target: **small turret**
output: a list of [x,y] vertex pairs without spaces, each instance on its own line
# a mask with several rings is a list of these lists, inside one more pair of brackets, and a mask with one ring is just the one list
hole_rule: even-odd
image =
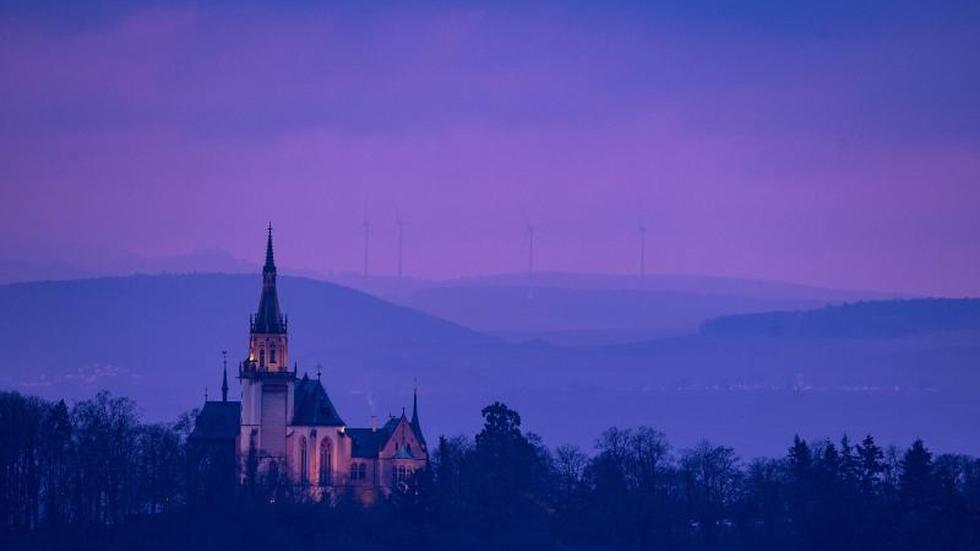
[[412,416],[411,421],[413,425],[418,423],[418,414],[417,391],[417,386],[413,391],[413,405]]
[[228,384],[227,369],[227,351],[222,351],[223,357],[223,373],[221,389],[222,395],[222,402],[227,402],[229,386]]
[[420,421],[418,412],[417,385],[413,391],[413,405],[412,416],[410,422],[417,438],[423,446],[425,446],[425,442],[420,425]]

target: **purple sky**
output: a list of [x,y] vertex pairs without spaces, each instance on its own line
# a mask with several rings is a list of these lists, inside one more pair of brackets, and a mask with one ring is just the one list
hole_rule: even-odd
[[0,253],[50,245],[124,250],[154,257],[216,247],[258,263],[265,223],[272,220],[283,265],[326,272],[359,269],[364,202],[374,225],[372,272],[395,272],[395,207],[406,217],[406,270],[413,275],[440,277],[521,270],[525,262],[522,210],[539,228],[537,265],[547,270],[625,272],[636,270],[638,217],[649,227],[648,267],[651,271],[758,277],[829,286],[952,295],[980,294],[980,7],[955,3],[887,2],[721,2],[545,4],[399,2],[386,9],[289,7],[204,8],[191,3],[142,3],[140,9],[15,0],[0,9]]

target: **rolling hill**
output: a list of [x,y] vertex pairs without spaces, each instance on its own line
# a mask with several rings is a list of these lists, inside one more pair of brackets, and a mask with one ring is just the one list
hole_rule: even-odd
[[[809,310],[723,317],[706,323],[700,332],[628,343],[564,346],[541,341],[509,342],[337,285],[301,278],[280,278],[281,301],[290,319],[291,355],[311,377],[322,363],[324,382],[334,402],[352,425],[367,425],[369,415],[395,413],[410,402],[414,379],[419,379],[423,424],[430,435],[472,432],[480,427],[479,408],[493,400],[503,400],[520,411],[528,429],[541,433],[549,444],[572,442],[587,447],[608,426],[652,425],[664,431],[681,448],[704,438],[732,445],[745,456],[781,453],[794,432],[812,439],[873,432],[888,443],[904,444],[919,435],[941,450],[980,453],[980,431],[973,420],[980,416],[980,328],[977,324],[977,301],[876,301]],[[136,399],[149,420],[168,420],[202,402],[205,385],[216,395],[221,369],[221,349],[229,350],[232,369],[246,349],[248,315],[255,309],[260,283],[257,275],[140,276],[0,285],[0,347],[6,360],[0,366],[0,387],[53,398],[86,399],[102,388]],[[620,316],[620,310],[596,311],[597,327]],[[553,295],[553,307],[574,311],[574,301]]]
[[701,323],[712,318],[736,314],[808,309],[858,300],[895,298],[896,294],[830,289],[782,282],[725,277],[661,274],[636,275],[542,272],[529,279],[527,274],[500,274],[438,281],[353,274],[332,274],[329,279],[460,324],[516,342],[534,340],[563,345],[596,345],[622,343],[696,332]]
[[[195,405],[208,384],[215,393],[220,372],[221,350],[228,350],[233,370],[246,349],[249,316],[257,305],[261,280],[253,275],[202,274],[198,275],[138,276],[0,285],[0,344],[6,358],[0,371],[0,386],[55,396],[85,397],[103,385],[138,399],[149,415],[166,418]],[[280,294],[291,323],[291,355],[301,369],[313,373],[321,362],[326,372],[352,365],[346,358],[363,358],[378,350],[412,349],[436,346],[469,346],[494,341],[487,336],[410,309],[397,306],[345,287],[301,278],[281,277]],[[412,375],[407,374],[398,382],[410,389]]]
[[801,311],[782,311],[722,317],[705,322],[700,331],[707,335],[782,336],[838,338],[894,338],[926,333],[980,330],[980,299],[911,299],[903,300],[860,302]]

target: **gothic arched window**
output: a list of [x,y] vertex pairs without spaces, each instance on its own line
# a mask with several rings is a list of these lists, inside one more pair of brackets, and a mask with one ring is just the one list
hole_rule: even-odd
[[393,471],[393,478],[395,484],[404,483],[408,480],[410,473],[409,468],[404,465],[398,465]]
[[309,474],[308,459],[307,442],[305,437],[300,437],[299,441],[300,455],[300,460],[299,464],[300,468],[300,481],[304,486],[308,481],[308,472]]
[[276,363],[276,349],[274,345],[270,348],[270,357],[269,359],[270,363]]
[[330,459],[331,443],[328,438],[324,438],[321,442],[320,446],[319,461],[319,486],[328,486],[331,482],[331,463]]

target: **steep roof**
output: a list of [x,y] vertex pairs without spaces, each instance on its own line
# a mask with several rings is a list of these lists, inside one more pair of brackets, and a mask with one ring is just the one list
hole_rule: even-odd
[[[425,448],[425,443],[421,436],[421,432],[407,419],[403,413],[401,417],[391,416],[384,425],[376,430],[368,428],[347,428],[345,432],[352,440],[352,457],[359,458],[377,458],[380,452],[388,442],[401,422],[405,420],[412,429],[419,443]],[[410,454],[406,456],[402,451],[398,458],[411,458]]]
[[276,282],[276,269],[274,261],[271,223],[268,229],[267,247],[265,264],[263,268],[263,286],[258,310],[252,321],[251,332],[265,334],[281,334],[286,332],[286,324],[280,310],[277,293]]
[[312,380],[305,376],[297,382],[294,393],[294,412],[292,424],[304,426],[341,426],[345,425],[319,380]]
[[240,433],[240,419],[241,403],[236,401],[207,401],[196,419],[194,430],[188,439],[195,440],[233,440]]
[[352,440],[351,456],[355,458],[376,458],[380,449],[383,445],[385,438],[380,432],[369,428],[348,428],[345,432]]
[[420,424],[420,420],[418,412],[418,405],[417,388],[413,393],[413,406],[412,417],[410,423],[415,435],[416,439],[421,443],[423,447],[427,447]]
[[376,430],[369,428],[349,428],[345,431],[347,435],[351,437],[353,443],[352,448],[352,457],[359,458],[377,458],[380,451],[385,445],[401,419],[392,416],[384,425]]
[[392,435],[394,431],[397,427],[401,420],[399,417],[391,416],[386,423],[382,426],[380,430],[385,434],[385,440],[382,444],[386,443],[388,438]]

